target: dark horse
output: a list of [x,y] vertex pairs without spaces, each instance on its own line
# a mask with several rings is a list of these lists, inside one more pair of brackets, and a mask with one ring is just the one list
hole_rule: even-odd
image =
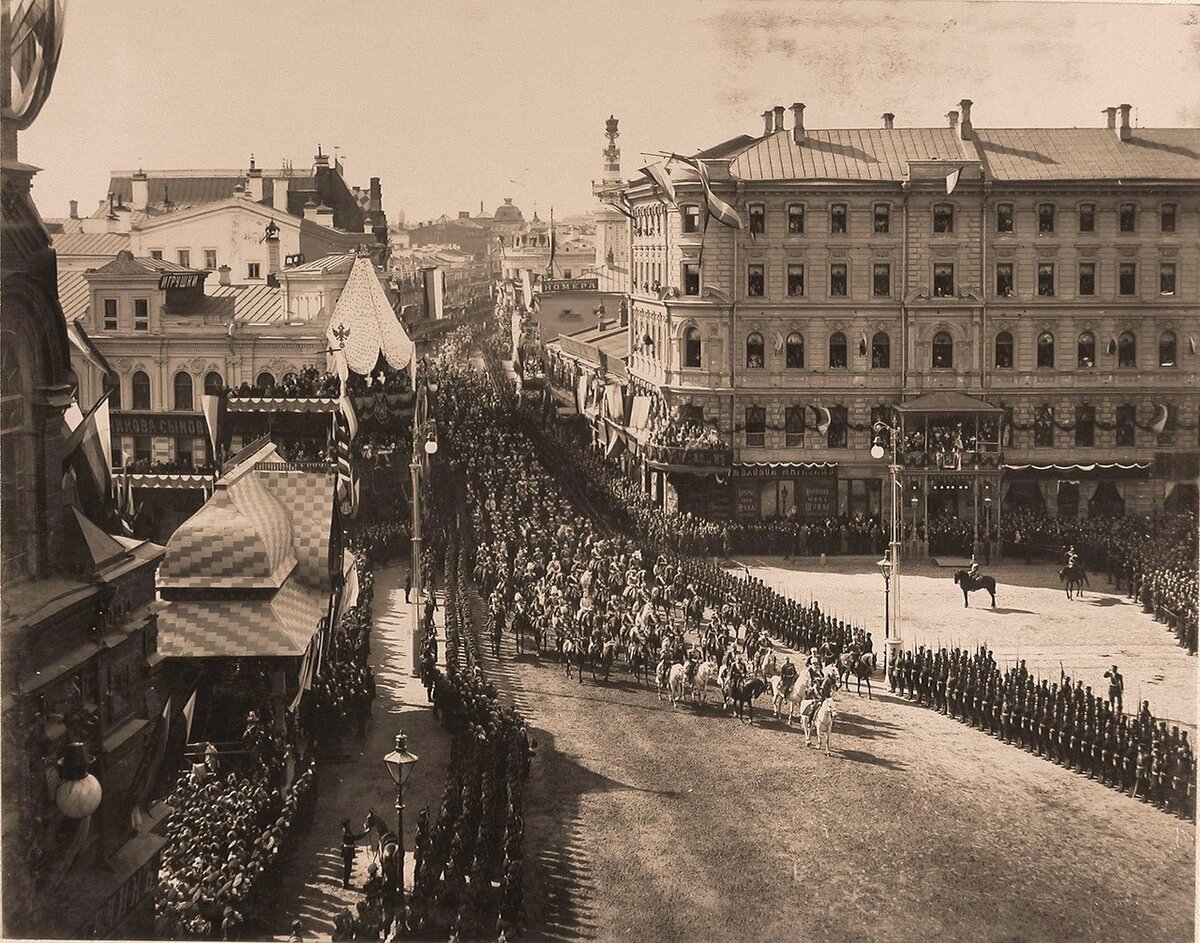
[[986,590],[991,598],[991,607],[995,609],[996,603],[995,597],[996,583],[991,576],[983,576],[973,579],[966,570],[960,569],[954,572],[954,582],[961,587],[964,598],[964,607],[969,607],[968,593],[980,590]]
[[722,693],[725,701],[732,704],[739,719],[743,719],[743,707],[746,707],[748,723],[753,724],[753,700],[768,690],[768,683],[759,677],[753,677],[748,680],[736,683],[728,682],[723,686]]
[[1081,598],[1083,589],[1088,583],[1087,573],[1080,564],[1070,567],[1064,567],[1059,570],[1060,582],[1065,583],[1066,587],[1067,598],[1071,600],[1073,588]]

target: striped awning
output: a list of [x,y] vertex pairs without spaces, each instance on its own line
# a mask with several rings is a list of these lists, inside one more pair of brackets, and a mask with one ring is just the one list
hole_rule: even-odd
[[301,657],[326,612],[327,597],[291,578],[269,598],[247,599],[175,599],[159,614],[158,651],[165,657]]

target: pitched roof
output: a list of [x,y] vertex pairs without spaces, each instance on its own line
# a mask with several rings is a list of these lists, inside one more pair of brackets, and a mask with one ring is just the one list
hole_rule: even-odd
[[82,219],[77,217],[67,217],[65,218],[43,218],[48,232],[54,235],[68,233],[82,233]]
[[986,171],[999,180],[1032,180],[1055,179],[1081,180],[1102,179],[1200,179],[1200,128],[1153,129],[1135,128],[1130,141],[1121,141],[1114,130],[1090,128],[1065,129],[976,129],[976,136]]
[[970,150],[964,151],[956,131],[946,128],[808,130],[802,142],[797,145],[790,131],[780,131],[761,137],[738,153],[730,163],[731,176],[745,180],[818,179],[900,180],[907,178],[908,162],[915,160],[951,160],[976,159]]
[[52,245],[59,256],[83,255],[106,256],[114,256],[123,249],[129,249],[131,236],[127,233],[95,233],[69,232],[52,235]]
[[67,321],[77,320],[87,313],[90,303],[90,289],[83,272],[59,269],[58,274],[58,293],[60,305]]
[[127,250],[121,250],[113,260],[98,268],[87,270],[92,274],[138,276],[165,273],[187,273],[207,275],[207,271],[192,268],[161,259],[135,257]]
[[1002,409],[983,400],[954,391],[940,391],[919,396],[895,407],[902,413],[947,412],[974,413],[1000,413]]
[[332,274],[349,273],[354,263],[357,254],[352,252],[325,256],[300,265],[286,268],[282,274],[307,273],[325,273]]
[[210,289],[207,296],[216,299],[229,299],[230,307],[229,316],[238,322],[250,324],[264,324],[277,323],[285,319],[282,288],[264,284],[248,285],[215,286]]

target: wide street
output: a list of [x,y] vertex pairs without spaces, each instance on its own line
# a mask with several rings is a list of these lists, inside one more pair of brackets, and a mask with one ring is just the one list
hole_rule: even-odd
[[511,636],[504,637],[500,663],[487,656],[486,667],[533,724],[539,745],[527,800],[527,904],[532,937],[542,939],[750,939],[845,940],[850,929],[855,940],[1190,940],[1193,933],[1191,884],[1195,861],[1194,826],[942,716],[890,696],[841,695],[831,757],[805,746],[802,733],[757,711],[753,726],[734,721],[717,706],[671,708],[617,669],[610,684],[568,680],[554,659],[515,658]]

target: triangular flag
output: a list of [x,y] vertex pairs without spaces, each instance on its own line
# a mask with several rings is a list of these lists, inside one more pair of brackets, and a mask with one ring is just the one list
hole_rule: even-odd
[[[77,402],[72,401],[63,414],[68,429],[68,433],[74,432],[83,420],[83,413]],[[1193,353],[1195,352],[1193,338]]]
[[702,160],[680,157],[676,155],[671,155],[674,159],[694,168],[697,172],[705,193],[708,212],[724,225],[740,230],[745,228],[745,224],[740,215],[731,205],[720,198],[713,192],[707,170]]
[[675,185],[670,176],[668,166],[670,159],[653,163],[642,168],[643,172],[650,176],[662,191],[669,202],[676,203]]
[[222,396],[218,394],[204,394],[201,398],[202,411],[205,419],[209,439],[214,457],[219,453],[218,423]]
[[196,705],[198,690],[194,689],[184,706],[182,712],[185,719],[185,742],[190,742],[190,733],[193,721]]
[[959,181],[961,173],[961,167],[956,169],[947,175],[945,182],[947,195],[953,193]]
[[[73,470],[76,500],[83,512],[95,523],[105,529],[111,522],[113,508],[111,467],[111,432],[109,418],[109,391],[105,392],[68,437],[64,449],[63,471]],[[108,440],[106,449],[104,439]]]

